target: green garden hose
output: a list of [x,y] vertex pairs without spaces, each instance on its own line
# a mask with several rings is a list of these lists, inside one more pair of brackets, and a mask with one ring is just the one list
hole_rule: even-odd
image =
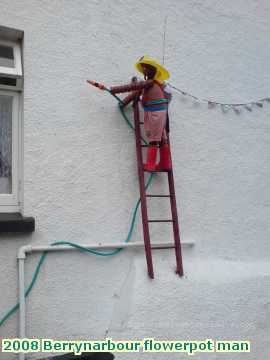
[[[80,251],[90,253],[96,255],[105,257],[109,256],[113,256],[117,254],[123,250],[121,247],[110,251],[101,251],[90,249],[72,242],[64,241],[58,241],[51,244],[51,246],[55,246],[68,245],[77,249]],[[46,250],[41,255],[33,275],[31,282],[28,286],[25,292],[25,298],[29,295],[36,281],[42,265],[48,253]],[[133,212],[129,229],[128,234],[124,242],[124,243],[128,243],[131,239],[134,229],[137,214],[140,202],[140,197],[136,203]],[[109,89],[104,89],[117,99],[120,111],[123,117],[126,121],[129,126],[134,130],[134,128],[132,124],[121,106],[122,100],[116,95],[111,93]],[[19,303],[15,304],[0,320],[0,327],[19,309]],[[151,173],[147,181],[145,187],[145,191],[149,187],[153,179],[154,173]],[[143,137],[142,140],[146,145],[147,143]]]

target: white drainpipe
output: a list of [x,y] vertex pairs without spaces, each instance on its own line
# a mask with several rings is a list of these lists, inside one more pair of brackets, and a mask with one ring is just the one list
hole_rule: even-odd
[[[19,264],[19,324],[19,338],[26,338],[26,309],[25,288],[25,275],[24,266],[27,253],[42,252],[72,251],[76,250],[79,251],[78,249],[70,246],[39,246],[25,245],[20,248],[18,252],[17,257]],[[86,245],[82,244],[81,246],[89,249],[106,249],[129,248],[140,248],[144,247],[144,243],[130,242],[131,243],[101,244],[96,244]],[[153,245],[153,248],[166,247],[172,247],[175,245],[172,243],[166,243],[157,243]],[[187,242],[181,242],[182,247],[192,247],[196,244],[192,241]],[[25,360],[25,353],[19,353],[19,360]]]

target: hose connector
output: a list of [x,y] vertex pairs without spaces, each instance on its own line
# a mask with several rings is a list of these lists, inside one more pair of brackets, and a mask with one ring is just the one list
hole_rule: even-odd
[[98,88],[101,90],[105,90],[106,88],[107,87],[103,84],[96,82],[92,80],[87,80],[87,84],[88,82],[89,84]]

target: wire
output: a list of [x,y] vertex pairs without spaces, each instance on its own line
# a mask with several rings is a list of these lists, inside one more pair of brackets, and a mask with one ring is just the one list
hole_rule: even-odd
[[166,37],[167,23],[168,15],[166,15],[164,19],[164,23],[163,36],[163,47],[162,62],[163,67],[165,63],[165,57],[166,41]]
[[192,98],[197,101],[215,105],[228,106],[246,106],[254,104],[255,105],[262,107],[261,101],[266,101],[270,102],[270,98],[266,97],[255,101],[252,101],[244,103],[223,103],[205,99],[204,98],[200,98],[180,89],[177,87],[169,83],[167,83],[169,86],[178,92],[185,96],[191,97]]

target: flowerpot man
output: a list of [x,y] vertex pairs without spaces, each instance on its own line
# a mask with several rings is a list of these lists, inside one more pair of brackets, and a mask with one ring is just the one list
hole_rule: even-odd
[[[171,99],[171,95],[167,90],[163,82],[170,76],[168,71],[156,61],[148,56],[145,55],[139,59],[135,66],[138,71],[144,75],[144,81],[134,82],[127,85],[110,87],[110,91],[114,94],[128,92],[132,92],[132,94],[128,96],[123,100],[123,104],[126,105],[132,100],[136,98],[142,92],[141,102],[144,110],[144,128],[146,137],[149,143],[147,150],[147,161],[144,165],[144,169],[151,172],[161,170],[171,170],[172,166],[170,153],[170,149],[167,135],[169,130],[168,121],[168,104]],[[160,161],[158,165],[156,162],[158,148],[160,148]]]

